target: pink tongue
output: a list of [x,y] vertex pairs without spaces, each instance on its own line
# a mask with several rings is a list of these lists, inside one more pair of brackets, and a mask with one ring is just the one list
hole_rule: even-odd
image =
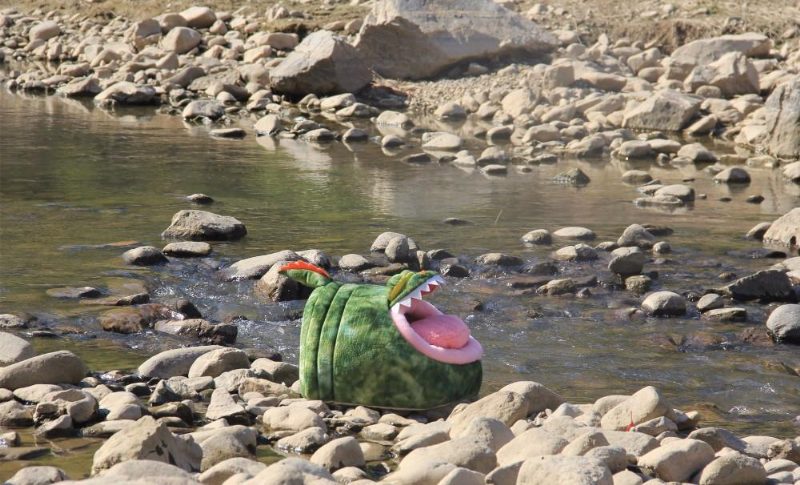
[[465,346],[469,339],[470,334],[469,329],[465,323],[458,316],[441,314],[431,316],[415,321],[411,325],[413,330],[429,344],[444,348],[453,349],[459,349]]

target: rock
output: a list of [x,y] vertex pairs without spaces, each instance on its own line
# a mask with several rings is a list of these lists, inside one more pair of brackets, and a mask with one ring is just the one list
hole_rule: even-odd
[[250,368],[262,374],[267,373],[268,379],[274,382],[282,383],[288,386],[299,379],[299,371],[298,366],[284,362],[278,362],[265,358],[260,358],[253,361]]
[[584,244],[578,244],[574,246],[568,246],[561,248],[554,253],[554,258],[561,261],[588,261],[597,259],[597,254],[595,250],[589,246]]
[[569,278],[564,278],[562,279],[554,279],[549,281],[545,284],[536,289],[536,293],[551,296],[556,296],[574,293],[577,291],[577,287],[574,281]]
[[712,163],[717,161],[717,157],[713,153],[700,143],[692,143],[682,146],[679,150],[677,154],[680,157],[690,160],[695,163]]
[[152,356],[139,366],[137,370],[138,374],[146,378],[152,378],[167,379],[173,376],[188,375],[192,365],[197,358],[208,352],[224,348],[216,345],[203,346],[182,348],[168,350]]
[[715,459],[703,468],[699,478],[699,485],[741,485],[761,483],[765,483],[767,477],[767,473],[763,465],[756,459],[736,452],[732,452],[721,456]]
[[321,30],[308,35],[281,63],[270,71],[270,83],[272,91],[299,96],[311,93],[319,95],[347,92],[356,92],[371,82],[372,76],[359,54],[343,39],[328,31]]
[[160,320],[174,318],[177,316],[168,307],[158,304],[143,304],[141,305],[116,308],[105,312],[100,315],[99,322],[102,328],[107,331],[126,334],[141,332],[146,328],[152,327],[154,323]]
[[648,248],[652,246],[655,236],[642,226],[638,224],[632,224],[625,229],[617,241],[617,245],[621,247],[637,246],[641,248]]
[[141,407],[137,396],[129,392],[121,391],[119,392],[112,392],[101,399],[98,404],[98,409],[100,413],[105,415],[105,420],[137,420],[142,416]]
[[528,411],[528,401],[522,396],[514,392],[504,391],[498,391],[456,410],[447,418],[447,422],[451,424],[451,433],[456,436],[475,419],[483,417],[496,419],[502,422],[507,426],[511,426],[516,421],[525,417]]
[[682,184],[671,185],[663,186],[654,192],[656,197],[672,197],[684,202],[690,202],[695,200],[695,192],[693,188]]
[[247,231],[243,223],[230,216],[223,216],[209,212],[196,210],[181,210],[174,215],[170,225],[162,234],[162,238],[170,238],[194,240],[236,240],[246,235]]
[[745,301],[749,300],[772,301],[795,301],[796,296],[793,291],[791,282],[785,272],[778,270],[764,270],[744,277],[737,280],[723,288],[724,292],[735,299]]
[[404,113],[388,110],[382,111],[374,121],[376,125],[381,126],[394,127],[406,130],[412,128],[414,124],[410,117]]
[[33,406],[26,406],[16,401],[11,400],[1,403],[0,404],[0,426],[9,427],[28,427],[34,424]]
[[216,120],[222,117],[225,113],[225,109],[223,105],[217,101],[212,99],[213,100],[195,100],[186,105],[182,112],[182,117],[187,120],[195,120],[201,118],[206,118],[212,120]]
[[560,405],[564,402],[564,398],[558,394],[538,382],[530,381],[519,381],[507,385],[499,390],[501,391],[517,393],[524,398],[526,407],[526,415],[534,415],[547,409],[555,410]]
[[61,28],[55,21],[43,21],[30,28],[29,35],[29,41],[32,43],[36,41],[47,41],[61,34]]
[[339,266],[342,270],[347,271],[358,272],[369,268],[374,265],[362,256],[355,254],[348,254],[341,257],[339,261]]
[[83,424],[93,419],[98,409],[98,404],[95,398],[88,393],[75,389],[66,389],[52,392],[43,397],[41,401],[37,406],[36,411],[37,419],[41,419],[42,416],[57,414],[67,414],[77,424]]
[[141,418],[132,425],[125,428],[113,435],[95,452],[92,467],[92,475],[96,474],[126,460],[133,460],[144,459],[173,464],[181,469],[191,472],[199,472],[202,455],[202,449],[191,439],[181,439],[170,433],[164,424],[157,424],[153,417],[146,416]]
[[173,242],[166,245],[162,250],[163,253],[169,256],[185,258],[183,257],[198,257],[207,256],[211,251],[211,245],[205,242],[193,242],[188,241],[184,242]]
[[382,0],[376,2],[371,13],[365,18],[355,44],[360,56],[381,76],[392,78],[421,79],[434,76],[463,61],[497,57],[519,51],[537,54],[549,52],[558,46],[555,38],[532,22],[488,0],[443,0],[434,4],[422,1]]
[[242,485],[283,484],[337,485],[337,483],[332,475],[324,468],[318,465],[312,463],[305,459],[292,457],[284,459],[271,465],[248,481],[242,483]]
[[737,307],[731,307],[729,308],[722,308],[710,310],[704,313],[703,318],[711,320],[727,322],[738,321],[746,321],[747,317],[747,312],[745,308]]
[[522,264],[523,262],[521,258],[503,253],[487,253],[477,257],[476,262],[481,265],[502,266],[517,266]]
[[123,81],[113,84],[95,96],[94,101],[97,104],[104,105],[116,103],[127,105],[144,105],[156,103],[156,92],[153,87],[145,85],[139,85],[131,82]]
[[[764,105],[764,112],[765,126],[767,135],[764,141],[768,152],[776,157],[792,159],[800,158],[800,136],[797,129],[800,125],[800,77],[796,76],[789,81],[781,84],[776,87],[767,99]],[[795,172],[799,165],[794,165]]]
[[641,307],[647,313],[656,316],[680,316],[685,314],[686,310],[686,306],[685,299],[676,293],[668,291],[659,291],[649,294],[643,301]]
[[648,172],[640,170],[628,170],[623,174],[622,179],[624,183],[635,185],[639,185],[648,183],[652,181],[653,179],[651,175]]
[[225,419],[229,422],[242,420],[246,412],[243,406],[236,403],[226,389],[215,389],[212,393],[209,405],[205,416],[209,420]]
[[700,312],[705,312],[711,310],[722,308],[724,305],[724,300],[722,296],[718,294],[714,293],[709,293],[700,298],[696,304],[697,308]]
[[637,247],[622,247],[615,250],[611,253],[612,258],[608,265],[608,269],[614,273],[624,276],[636,275],[642,272],[645,260],[645,254]]
[[663,416],[671,409],[656,388],[649,386],[641,389],[624,401],[613,407],[608,412],[604,414],[601,420],[601,425],[603,429],[618,431],[628,430],[627,429],[631,422],[635,425]]
[[269,254],[240,260],[221,271],[223,278],[228,281],[246,279],[258,279],[265,275],[273,265],[283,262],[290,262],[304,259],[299,254],[289,250],[284,250]]
[[604,463],[581,456],[534,456],[524,460],[520,469],[517,480],[518,485],[560,484],[581,485],[613,485],[614,481],[610,470]]
[[750,183],[750,177],[747,171],[739,167],[730,167],[717,174],[714,178],[714,181],[718,183],[735,184],[746,184]]
[[166,263],[168,260],[160,250],[152,246],[141,246],[127,251],[123,253],[122,257],[126,264],[143,266],[147,266]]
[[617,446],[599,446],[593,448],[586,452],[583,456],[590,459],[594,459],[603,463],[608,466],[611,472],[615,474],[627,468],[628,464],[628,453],[624,448]]
[[550,232],[544,229],[540,229],[531,231],[522,236],[522,241],[527,244],[544,245],[548,245],[552,243],[552,238]]
[[484,444],[470,437],[462,437],[414,450],[403,459],[399,466],[401,470],[408,467],[417,468],[428,462],[446,463],[483,473],[487,473],[496,467],[497,463],[494,451]]
[[541,428],[531,428],[517,436],[504,446],[497,453],[497,457],[498,465],[505,466],[525,459],[528,457],[542,455],[554,455],[559,453],[570,443],[565,438],[549,432]]
[[86,376],[87,370],[83,362],[74,353],[67,351],[56,351],[23,360],[0,369],[0,388],[12,390],[37,384],[59,384],[64,383],[75,384],[79,382]]
[[179,26],[171,29],[162,39],[161,46],[167,51],[173,52],[178,55],[187,53],[199,45],[202,40],[202,36],[196,31],[187,27]]
[[187,27],[203,29],[202,28],[210,28],[218,18],[213,11],[209,7],[193,6],[179,13],[179,15],[185,19]]
[[246,353],[242,350],[229,348],[221,348],[203,354],[194,361],[188,371],[188,377],[199,377],[203,376],[216,377],[225,372],[235,369],[241,369],[250,367],[250,363]]
[[766,323],[767,328],[772,336],[778,341],[785,341],[789,342],[800,343],[800,304],[785,304],[776,308],[769,316]]
[[662,445],[658,448],[638,458],[638,465],[644,470],[662,480],[669,482],[685,482],[695,473],[702,469],[714,459],[714,450],[707,444],[701,441],[690,439],[678,439]]
[[66,472],[59,468],[51,466],[31,466],[20,469],[12,477],[5,482],[6,485],[44,485],[69,480]]
[[348,436],[330,441],[322,446],[311,456],[310,461],[331,471],[350,466],[361,467],[365,466],[365,461],[363,453],[358,442],[355,438]]
[[244,474],[251,478],[257,475],[268,467],[264,464],[244,457],[234,457],[220,462],[205,470],[197,479],[205,485],[221,485],[232,476],[239,474]]
[[589,229],[582,227],[565,227],[555,231],[553,235],[557,237],[569,239],[588,241],[590,240],[594,240],[596,237],[595,233]]
[[[646,159],[655,158],[655,152],[647,141],[641,140],[630,140],[622,143],[617,150],[616,155],[621,158],[626,159]],[[636,182],[639,183],[645,183],[650,180],[646,180],[645,182]],[[623,174],[623,180],[625,180],[625,176]]]
[[281,119],[276,114],[267,114],[255,123],[254,128],[257,136],[267,135],[268,136],[274,136],[284,129]]
[[288,431],[297,432],[314,427],[327,429],[325,422],[317,414],[310,410],[299,406],[283,406],[285,407],[269,408],[262,416],[262,421],[265,431],[271,432],[280,431]]
[[669,90],[665,90],[653,94],[644,101],[625,110],[623,121],[623,127],[635,129],[648,129],[674,131],[679,131],[683,129],[700,109],[701,99],[696,97]]
[[244,138],[246,136],[246,132],[241,128],[219,128],[217,129],[213,129],[209,131],[209,135],[213,137],[219,138],[240,139]]
[[719,88],[723,96],[730,97],[741,94],[759,93],[758,73],[754,65],[742,54],[738,52],[729,52],[713,63],[696,66],[683,83],[690,91],[697,87],[711,85]]
[[19,362],[35,356],[35,352],[32,346],[27,341],[12,334],[4,332],[0,332],[0,366],[5,366]]
[[423,144],[423,149],[433,150],[456,151],[460,149],[464,141],[457,135],[445,132],[429,132],[423,134],[422,138]]
[[95,78],[91,77],[84,77],[82,78],[77,78],[64,85],[57,88],[56,92],[61,95],[68,97],[80,97],[82,96],[93,97],[103,91]]
[[554,176],[553,180],[557,183],[579,186],[587,185],[591,180],[585,173],[578,168],[574,168],[564,172],[560,173]]
[[434,114],[438,119],[445,120],[458,120],[462,119],[466,117],[466,112],[464,108],[459,104],[455,102],[448,102],[441,105],[435,110]]
[[756,57],[768,55],[772,43],[766,36],[756,33],[746,33],[737,35],[725,35],[717,37],[695,40],[675,49],[670,58],[672,64],[689,68],[696,66],[706,65],[716,61],[725,55],[733,52],[737,52],[750,57]]
[[326,430],[318,427],[311,427],[298,432],[289,436],[284,437],[277,441],[275,446],[279,449],[286,450],[296,453],[311,453],[329,440],[329,436],[326,434]]
[[800,207],[791,210],[773,222],[764,233],[762,238],[765,244],[779,245],[791,248],[800,247]]
[[222,344],[230,344],[234,343],[238,334],[238,326],[234,323],[221,323],[213,324],[203,319],[197,318],[192,319],[172,320],[162,320],[155,322],[153,327],[155,331],[176,335],[190,336],[199,339],[204,342]]

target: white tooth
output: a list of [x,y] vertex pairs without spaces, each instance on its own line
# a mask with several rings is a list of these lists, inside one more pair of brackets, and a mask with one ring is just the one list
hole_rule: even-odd
[[398,303],[400,304],[398,305],[405,306],[406,308],[410,308],[411,306],[411,298],[407,298]]
[[420,300],[422,297],[422,293],[420,288],[418,288],[412,292],[409,296],[409,298],[414,299]]
[[433,281],[434,281],[440,285],[444,285],[446,282],[440,275],[436,275],[432,277]]
[[430,292],[430,287],[428,283],[426,283],[420,287],[420,291],[423,293],[426,292]]

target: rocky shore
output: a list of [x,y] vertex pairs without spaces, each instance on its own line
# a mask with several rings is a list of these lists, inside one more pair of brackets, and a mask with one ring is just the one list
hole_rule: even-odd
[[[89,98],[105,110],[145,104],[208,127],[210,136],[294,138],[314,145],[379,143],[388,157],[410,163],[450,163],[494,177],[568,158],[647,161],[663,166],[701,165],[716,183],[747,188],[752,167],[773,169],[785,184],[800,183],[800,44],[797,29],[770,35],[748,32],[697,39],[669,51],[656,43],[559,28],[544,29],[559,8],[539,4],[526,9],[479,0],[435,2],[439,21],[431,23],[425,7],[384,0],[374,2],[366,17],[332,22],[315,31],[263,31],[264,20],[304,18],[302,13],[279,5],[264,12],[193,7],[147,19],[91,17],[59,11],[0,11],[0,59],[4,86],[13,91]],[[134,284],[110,293],[94,287],[50,288],[50,296],[109,306],[97,319],[102,330],[126,335],[149,331],[186,337],[198,345],[155,354],[132,372],[88,368],[73,352],[61,351],[37,355],[20,333],[37,326],[23,315],[0,315],[0,399],[0,426],[7,428],[0,453],[3,460],[34,460],[51,451],[50,446],[21,446],[17,428],[30,429],[41,443],[67,436],[107,438],[94,455],[87,483],[269,483],[536,484],[737,483],[790,484],[800,481],[800,437],[740,436],[719,427],[703,426],[702,412],[675,409],[656,388],[647,386],[631,395],[609,395],[588,403],[572,403],[537,382],[521,381],[454,408],[412,413],[330,405],[298,396],[297,368],[276,354],[235,348],[237,321],[211,322],[189,300],[152,301],[148,289]],[[252,290],[269,302],[303,300],[305,290],[276,272],[281,262],[302,260],[333,270],[337,278],[379,282],[404,269],[435,269],[450,280],[500,274],[514,293],[589,299],[596,287],[624,293],[629,304],[618,311],[625,320],[693,315],[711,325],[745,321],[753,307],[769,316],[737,333],[736,344],[793,346],[800,342],[800,257],[791,257],[747,275],[722,274],[722,285],[691,293],[660,280],[652,267],[670,255],[669,228],[632,223],[617,239],[599,242],[590,227],[533,228],[520,236],[522,245],[553,248],[548,262],[533,264],[514,254],[493,252],[465,257],[441,249],[423,250],[412,237],[392,232],[382,233],[365,253],[332,257],[320,250],[287,250],[245,259],[209,272],[223,282],[253,281]],[[178,211],[162,234],[165,247],[137,246],[121,254],[126,265],[156,267],[211,254],[214,242],[237,240],[248,234],[244,223],[232,216],[195,209]],[[690,181],[663,184],[641,169],[622,174],[635,205],[669,211],[703,203]],[[757,225],[746,236],[774,258],[794,255],[800,240],[800,209],[795,208],[776,220]],[[50,465],[20,469],[7,483],[33,484],[82,479]],[[554,183],[585,187],[592,180],[578,168],[556,175]],[[455,38],[470,33],[457,49],[442,39],[441,30]],[[196,205],[214,203],[208,195],[194,194],[187,199]],[[761,194],[748,194],[748,202],[760,203]],[[786,364],[786,372],[800,376],[800,369]]]

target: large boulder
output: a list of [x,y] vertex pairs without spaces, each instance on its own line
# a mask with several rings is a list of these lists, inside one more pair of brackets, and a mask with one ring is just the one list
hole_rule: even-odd
[[516,483],[522,485],[559,484],[582,485],[612,485],[614,481],[610,469],[601,461],[581,456],[534,456],[527,459],[522,463]]
[[690,121],[700,109],[701,99],[697,97],[670,90],[665,90],[653,94],[644,101],[625,110],[623,120],[623,127],[635,129],[678,131],[686,127]]
[[174,215],[170,225],[162,234],[162,238],[170,238],[196,240],[235,240],[241,238],[248,233],[243,223],[231,216],[223,216],[206,211],[194,210],[181,210]]
[[35,355],[35,352],[29,342],[13,334],[4,332],[0,332],[0,366],[4,366],[25,360]]
[[167,33],[167,35],[162,39],[161,43],[164,50],[173,52],[177,54],[185,54],[199,45],[202,40],[202,36],[195,30],[187,27],[175,27]]
[[738,279],[722,289],[727,294],[735,299],[742,301],[754,300],[769,301],[780,301],[791,302],[795,301],[796,296],[793,290],[790,278],[784,271],[776,269],[770,269],[761,271]]
[[162,352],[153,356],[148,359],[138,367],[138,373],[145,378],[154,378],[167,379],[174,376],[184,375],[188,374],[194,362],[201,356],[209,352],[224,348],[216,345],[203,346],[173,349]]
[[766,324],[769,332],[779,341],[790,341],[800,343],[800,305],[796,304],[787,304],[779,306],[769,316]]
[[679,439],[665,444],[639,458],[638,465],[646,472],[653,475],[662,480],[669,482],[685,482],[698,471],[702,469],[715,458],[714,450],[711,446],[702,441],[691,439]]
[[767,135],[765,141],[768,152],[775,156],[785,158],[800,158],[800,76],[795,76],[792,80],[778,86],[767,99],[764,108]]
[[237,261],[228,267],[221,270],[221,274],[224,279],[228,281],[247,279],[258,279],[265,275],[271,267],[278,263],[283,262],[294,261],[304,259],[292,250],[283,250],[269,254],[252,257]]
[[697,66],[690,74],[685,83],[687,88],[693,90],[700,86],[709,85],[718,87],[725,98],[740,94],[758,93],[759,89],[758,73],[752,62],[739,52],[732,52],[709,64]]
[[719,37],[700,39],[684,45],[676,49],[670,57],[670,62],[675,65],[687,68],[687,72],[696,66],[709,64],[721,58],[726,54],[733,52],[741,53],[747,56],[763,56],[768,55],[771,47],[771,41],[764,35],[756,33],[747,33],[736,35],[724,35]]
[[71,352],[62,350],[37,356],[12,364],[0,369],[0,387],[12,390],[37,384],[59,384],[64,383],[75,384],[81,381],[86,375],[87,369],[81,359]]
[[270,71],[270,84],[273,91],[298,96],[311,93],[319,95],[358,91],[371,82],[372,76],[368,68],[361,58],[358,52],[343,39],[328,31],[320,30],[306,37],[280,64]]
[[385,77],[415,79],[428,78],[441,73],[455,64],[470,60],[490,58],[514,52],[543,53],[552,51],[558,46],[557,39],[534,23],[490,0],[381,0],[376,2],[371,13],[365,19],[355,44],[359,53],[376,72]]
[[141,85],[126,81],[121,81],[110,86],[101,92],[94,98],[94,102],[101,105],[106,105],[116,103],[130,105],[141,105],[152,104],[157,101],[155,89],[151,86],[145,85]]
[[163,423],[159,425],[150,415],[141,418],[134,424],[116,433],[95,452],[92,467],[92,475],[112,467],[118,463],[130,460],[152,460],[172,464],[184,470],[191,472],[199,472],[202,456],[202,448],[192,439],[183,439],[172,434]]
[[[762,239],[765,244],[786,246],[790,248],[800,246],[800,208],[794,208],[779,218],[770,225],[768,230],[764,234]],[[800,130],[800,126],[797,126],[798,130]]]

